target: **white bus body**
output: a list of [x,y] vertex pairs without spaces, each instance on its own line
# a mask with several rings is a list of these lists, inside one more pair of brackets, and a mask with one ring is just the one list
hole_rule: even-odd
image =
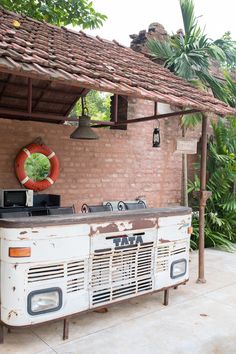
[[[99,307],[105,307],[109,304],[173,286],[187,281],[189,276],[188,272],[191,217],[191,210],[187,208],[177,207],[176,208],[154,209],[81,215],[52,216],[0,220],[1,278],[0,282],[1,290],[1,322],[9,326],[25,326],[49,321]],[[19,251],[30,250],[30,254],[26,257],[12,257],[10,250]]]

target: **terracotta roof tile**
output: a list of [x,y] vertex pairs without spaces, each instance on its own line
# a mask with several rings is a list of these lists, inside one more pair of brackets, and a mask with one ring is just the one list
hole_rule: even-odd
[[[198,90],[182,79],[174,75],[168,70],[153,62],[142,54],[124,46],[115,41],[109,41],[98,37],[93,37],[81,31],[77,32],[37,21],[28,17],[6,11],[0,8],[0,70],[11,72],[15,70],[43,79],[64,81],[67,85],[80,86],[97,90],[101,90],[168,103],[177,106],[208,111],[222,115],[231,114],[236,115],[236,110],[229,107],[224,103],[217,100],[209,93]],[[20,23],[20,28],[15,28],[12,22],[17,19]]]

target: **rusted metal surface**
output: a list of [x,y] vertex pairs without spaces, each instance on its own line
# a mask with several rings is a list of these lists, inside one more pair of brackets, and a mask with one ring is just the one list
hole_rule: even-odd
[[205,224],[205,213],[206,197],[210,195],[208,193],[206,190],[206,174],[207,152],[207,129],[208,119],[207,115],[203,114],[202,119],[202,134],[201,157],[200,180],[200,189],[199,212],[199,252],[198,277],[197,282],[202,283],[206,283],[205,276],[205,267],[204,258],[205,238],[204,230]]
[[149,228],[153,228],[158,226],[157,224],[157,220],[156,218],[152,219],[139,218],[135,218],[135,219],[125,222],[114,222],[106,224],[99,224],[90,228],[90,236],[107,233],[116,232],[124,232],[130,230],[136,230]]
[[184,114],[188,114],[200,112],[199,110],[191,109],[192,110],[182,111],[184,110],[173,112],[157,115],[155,115],[144,117],[129,120],[125,120],[121,122],[117,122],[116,125],[131,124],[136,123],[149,121],[171,117],[179,116]]
[[211,197],[212,193],[211,191],[203,190],[202,191],[201,190],[199,195],[200,199],[200,202],[203,207],[207,206],[206,205],[207,200]]
[[159,242],[162,243],[167,243],[172,242],[170,240],[160,239],[159,238]]
[[[191,208],[181,207],[171,207],[167,208],[149,208],[145,209],[133,210],[114,212],[104,212],[92,214],[93,213],[83,214],[64,215],[56,216],[45,216],[34,218],[30,218],[26,217],[18,218],[0,219],[0,227],[9,228],[21,228],[23,227],[28,228],[42,226],[68,225],[73,224],[81,224],[85,223],[90,224],[94,223],[101,224],[101,226],[105,224],[117,222],[133,220],[132,221],[137,227],[141,227],[142,223],[140,216],[145,220],[161,217],[181,215],[185,215],[191,213]],[[154,225],[151,220],[152,224],[148,225]]]
[[[21,110],[11,109],[0,108],[0,112],[1,118],[7,117],[8,118],[14,117],[14,119],[21,120],[28,119],[30,118],[34,120],[41,119],[39,120],[61,121],[65,121],[78,122],[78,117],[66,117],[63,115],[56,114],[40,113],[30,113],[26,111],[25,112]],[[183,114],[189,114],[199,112],[199,110],[189,110],[185,111],[180,111],[163,114],[144,117],[128,120],[119,121],[115,122],[111,121],[105,121],[91,120],[91,124],[106,126],[121,126],[125,124],[131,124],[144,122],[171,117],[179,116]]]
[[0,344],[3,344],[4,340],[4,326],[1,322],[0,324]]
[[164,291],[164,304],[163,302],[164,306],[168,306],[169,302],[169,291],[171,290],[167,289],[165,290]]
[[63,340],[67,340],[69,337],[69,322],[68,318],[65,318],[63,321]]
[[10,311],[9,311],[8,315],[8,319],[9,319],[13,316],[18,316],[18,314],[16,310],[12,310]]

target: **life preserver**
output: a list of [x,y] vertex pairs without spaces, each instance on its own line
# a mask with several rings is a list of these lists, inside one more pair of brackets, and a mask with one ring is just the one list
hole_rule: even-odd
[[[44,145],[40,145],[38,144],[32,143],[22,149],[17,156],[15,162],[15,170],[17,177],[22,185],[26,188],[36,191],[41,191],[46,189],[52,185],[57,179],[59,175],[59,161],[55,153],[48,147]],[[29,178],[26,173],[25,168],[25,162],[28,157],[34,153],[40,153],[44,155],[49,159],[51,167],[50,168],[50,172],[48,176],[43,180],[39,181],[35,181]]]

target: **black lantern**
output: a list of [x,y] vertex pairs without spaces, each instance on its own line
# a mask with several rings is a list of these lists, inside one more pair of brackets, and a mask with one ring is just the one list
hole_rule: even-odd
[[158,127],[154,128],[153,133],[153,147],[157,148],[160,147],[160,124],[158,124]]

